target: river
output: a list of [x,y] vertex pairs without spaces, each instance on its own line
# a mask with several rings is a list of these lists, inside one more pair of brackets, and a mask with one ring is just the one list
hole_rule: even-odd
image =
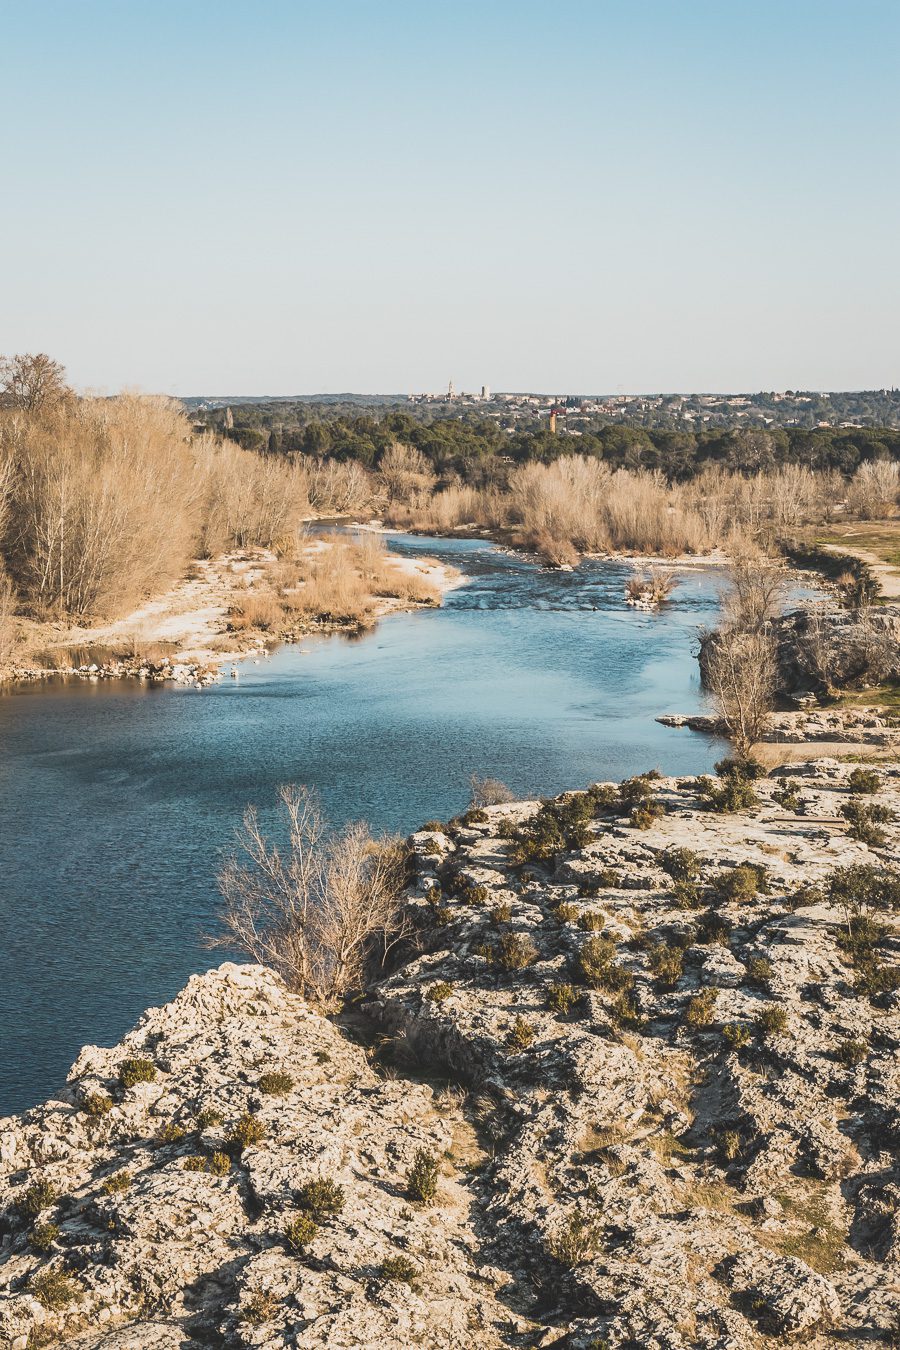
[[23,686],[0,697],[0,923],[0,1115],[34,1105],[58,1088],[82,1043],[114,1044],[146,1006],[171,998],[190,973],[224,959],[203,946],[203,935],[215,930],[215,871],[246,803],[269,815],[278,783],[293,781],[315,786],[332,821],[366,818],[375,830],[408,832],[430,818],[447,818],[466,806],[469,773],[499,777],[520,796],[547,794],[656,767],[670,773],[705,772],[722,752],[721,744],[693,733],[662,728],[653,719],[660,712],[697,710],[702,704],[694,653],[696,628],[715,619],[722,573],[701,567],[681,573],[670,604],[657,615],[632,610],[623,602],[628,566],[587,561],[572,572],[547,571],[483,542],[395,536],[389,545],[398,552],[436,556],[459,567],[472,580],[447,596],[442,609],[392,615],[362,639],[312,638],[258,663],[243,662],[240,677],[203,690],[143,687],[130,681]]

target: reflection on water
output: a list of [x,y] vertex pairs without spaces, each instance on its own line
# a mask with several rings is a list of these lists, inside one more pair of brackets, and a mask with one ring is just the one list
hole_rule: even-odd
[[444,609],[393,616],[361,641],[314,639],[241,667],[241,677],[204,691],[143,687],[133,682],[32,686],[0,698],[1,920],[5,939],[0,954],[0,1114],[41,1100],[59,1084],[82,1043],[116,1041],[147,1004],[170,998],[190,973],[222,959],[201,945],[213,925],[216,862],[248,801],[269,812],[278,782],[315,784],[332,819],[367,818],[375,828],[407,832],[426,819],[448,817],[464,807],[469,773],[499,777],[520,795],[544,794],[657,766],[671,773],[708,770],[722,747],[700,736],[660,728],[652,718],[662,711],[691,711],[701,703],[693,651],[697,627],[712,620],[720,578],[712,569],[684,573],[664,614],[630,611],[623,602],[626,566],[586,563],[572,572],[548,572],[479,541],[438,541],[405,536],[389,541],[399,552],[437,556],[458,565],[472,581],[448,596]]

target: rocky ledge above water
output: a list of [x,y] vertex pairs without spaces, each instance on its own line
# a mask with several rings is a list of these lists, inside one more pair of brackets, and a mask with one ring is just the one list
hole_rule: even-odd
[[408,896],[418,938],[402,964],[341,1020],[325,1019],[263,968],[228,964],[192,980],[169,1006],[150,1010],[115,1049],[84,1048],[60,1096],[0,1126],[0,1343],[16,1350],[58,1344],[86,1350],[199,1350],[203,1347],[392,1347],[714,1350],[775,1345],[896,1345],[900,1336],[900,934],[896,925],[900,826],[883,820],[872,846],[858,840],[859,804],[900,814],[900,765],[880,765],[877,796],[851,791],[849,766],[826,760],[753,785],[758,802],[730,816],[712,812],[708,781],[647,778],[556,801],[493,807],[411,837],[417,876]]

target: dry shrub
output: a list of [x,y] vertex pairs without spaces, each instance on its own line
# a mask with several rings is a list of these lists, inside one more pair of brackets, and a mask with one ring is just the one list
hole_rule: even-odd
[[890,460],[876,460],[862,464],[856,472],[847,492],[847,510],[861,519],[876,519],[892,516],[895,512],[900,494],[900,464]]
[[283,606],[275,592],[267,591],[252,591],[235,603],[229,611],[229,627],[235,631],[259,630],[266,631],[276,630],[281,626],[284,616]]
[[232,548],[287,546],[288,541],[296,538],[301,521],[308,512],[307,477],[302,464],[241,449],[229,441],[216,441],[212,436],[203,436],[197,444],[197,454],[205,476],[204,489],[205,497],[200,550],[207,556]]
[[355,461],[318,460],[308,457],[303,459],[301,465],[310,506],[315,513],[321,516],[355,514],[367,509],[373,504],[374,486],[372,478],[362,466]]
[[315,795],[304,787],[286,785],[278,790],[286,841],[283,848],[265,838],[254,808],[248,808],[238,839],[239,851],[228,859],[218,878],[225,934],[216,945],[238,946],[253,959],[273,967],[292,988],[323,1004],[331,1004],[362,982],[369,962],[387,951],[403,928],[401,902],[404,873],[402,850],[396,841],[373,841],[366,826],[352,823],[339,832],[328,829]]
[[502,511],[497,495],[464,486],[452,485],[432,495],[424,491],[416,492],[405,502],[394,501],[388,504],[384,514],[385,521],[395,526],[435,533],[449,533],[463,526],[476,523],[486,526],[501,523]]
[[14,658],[18,644],[15,618],[17,607],[17,596],[10,580],[0,572],[0,667],[11,662]]
[[415,494],[432,491],[436,478],[431,464],[419,450],[396,441],[384,452],[379,467],[380,476],[389,504],[396,501],[408,502]]

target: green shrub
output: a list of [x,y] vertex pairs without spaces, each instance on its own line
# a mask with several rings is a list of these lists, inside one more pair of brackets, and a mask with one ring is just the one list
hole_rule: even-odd
[[609,1011],[614,1022],[621,1027],[637,1030],[644,1026],[644,1021],[634,997],[627,989],[622,989],[615,997],[610,1005]]
[[416,1153],[407,1180],[407,1190],[411,1199],[423,1204],[430,1204],[437,1194],[439,1173],[439,1164],[435,1156],[427,1150],[420,1148]]
[[80,1290],[77,1284],[60,1269],[53,1267],[46,1267],[33,1276],[30,1282],[30,1292],[47,1311],[60,1311],[80,1297]]
[[298,1201],[302,1209],[311,1212],[316,1220],[321,1221],[325,1216],[337,1214],[343,1209],[345,1202],[345,1192],[343,1187],[330,1178],[319,1177],[305,1184],[298,1192]]
[[532,818],[521,825],[515,832],[509,855],[513,865],[522,865],[531,862],[553,861],[558,853],[576,851],[584,848],[591,838],[590,824],[594,814],[593,798],[588,794],[575,794],[565,798],[544,802]]
[[505,933],[499,939],[494,949],[494,962],[503,970],[509,972],[522,969],[535,962],[540,954],[531,936],[515,933]]
[[770,1004],[762,1009],[756,1018],[756,1025],[761,1035],[765,1037],[782,1034],[786,1031],[788,1024],[788,1018],[786,1010],[782,1006],[775,1004]]
[[727,1023],[722,1027],[722,1035],[727,1044],[735,1051],[739,1050],[749,1044],[752,1038],[750,1030],[745,1024]]
[[882,785],[881,777],[875,770],[858,767],[853,769],[848,779],[848,786],[851,792],[871,795],[879,792]]
[[676,882],[694,882],[700,877],[701,867],[699,855],[695,852],[687,848],[680,847],[670,849],[659,856],[658,861],[661,868]]
[[182,1169],[189,1172],[204,1172],[206,1169],[206,1160],[204,1156],[200,1155],[192,1155],[185,1157],[182,1161]]
[[489,819],[487,812],[480,808],[473,808],[466,812],[462,818],[465,825],[470,826],[487,823]]
[[785,810],[795,813],[799,812],[803,805],[803,800],[795,784],[790,783],[788,779],[781,777],[778,781],[778,786],[772,791],[772,799]]
[[422,831],[445,834],[447,830],[445,823],[437,820],[433,820],[426,823],[421,827]]
[[123,1168],[107,1177],[101,1186],[101,1191],[105,1194],[110,1196],[127,1192],[131,1185],[132,1179],[130,1172]]
[[578,999],[577,991],[568,983],[552,983],[547,990],[547,1005],[550,1010],[564,1015],[568,1014]]
[[197,1128],[202,1131],[220,1125],[223,1119],[222,1114],[217,1110],[213,1108],[205,1108],[196,1115],[196,1120]]
[[621,884],[621,876],[614,868],[603,868],[598,871],[595,878],[597,886],[602,889],[619,888]]
[[872,847],[883,847],[887,842],[887,836],[880,825],[893,821],[895,815],[887,808],[876,804],[868,805],[854,798],[840,806],[841,813],[848,822],[848,835]]
[[556,907],[554,913],[557,920],[561,923],[573,923],[577,921],[579,916],[579,910],[576,905],[569,903],[562,903]]
[[454,991],[453,985],[446,981],[437,981],[427,989],[424,996],[427,1001],[438,1004],[442,1003],[451,997]]
[[129,1089],[140,1083],[150,1082],[154,1081],[157,1075],[157,1068],[150,1060],[143,1058],[129,1058],[124,1061],[119,1070],[119,1081],[124,1088]]
[[578,974],[583,981],[593,987],[603,987],[610,966],[616,955],[616,945],[611,939],[595,936],[584,942],[576,958]]
[[266,1126],[258,1117],[245,1112],[236,1123],[226,1141],[226,1145],[232,1153],[239,1155],[244,1149],[261,1143],[266,1135]]
[[768,986],[773,974],[773,967],[771,961],[764,957],[751,957],[747,963],[747,973],[748,979],[753,985],[763,988]]
[[698,943],[705,945],[715,944],[726,945],[733,926],[730,920],[726,917],[717,913],[713,910],[707,910],[699,918],[695,932],[695,938]]
[[664,987],[673,988],[682,977],[684,964],[684,951],[680,948],[662,943],[658,943],[651,948],[648,957],[650,968],[656,977]]
[[867,1059],[869,1052],[869,1047],[864,1041],[847,1038],[842,1041],[836,1050],[836,1057],[841,1064],[848,1068],[856,1067]]
[[185,1138],[187,1132],[184,1126],[172,1121],[168,1121],[161,1126],[157,1134],[156,1139],[157,1144],[163,1146],[173,1144],[179,1142]]
[[761,768],[752,761],[740,762],[724,760],[715,766],[721,778],[720,784],[716,785],[710,777],[704,776],[697,780],[697,791],[706,809],[720,813],[735,813],[759,805],[759,799],[752,786],[754,779],[760,776]]
[[18,1195],[14,1203],[14,1207],[21,1216],[28,1219],[35,1218],[45,1210],[51,1207],[58,1198],[58,1192],[52,1183],[44,1178],[34,1182]]
[[313,1218],[308,1214],[304,1213],[297,1216],[288,1223],[284,1231],[284,1237],[289,1247],[296,1252],[302,1252],[314,1239],[318,1231],[318,1226]]
[[488,899],[489,893],[488,888],[482,885],[466,885],[459,892],[459,898],[462,903],[473,906],[482,906],[486,904]]
[[590,800],[592,808],[595,814],[607,814],[616,812],[621,809],[622,799],[618,788],[612,784],[597,784],[590,788],[587,794]]
[[841,905],[848,911],[860,912],[871,909],[888,911],[900,909],[900,872],[892,868],[866,863],[859,863],[836,869],[829,880],[828,897],[832,902]]
[[290,1092],[294,1085],[294,1079],[286,1072],[273,1071],[262,1075],[257,1085],[259,1090],[265,1095],[276,1096],[282,1096]]
[[90,1117],[97,1118],[109,1113],[112,1109],[113,1105],[112,1099],[106,1094],[101,1092],[93,1092],[86,1095],[81,1104],[81,1109]]
[[506,1042],[510,1049],[517,1051],[523,1051],[531,1046],[535,1038],[535,1032],[533,1027],[519,1015],[508,1033]]
[[719,990],[714,987],[709,987],[702,990],[688,1000],[685,1012],[685,1020],[688,1026],[695,1030],[707,1026],[712,1022],[716,1003],[719,995]]
[[207,1160],[207,1171],[213,1175],[220,1176],[226,1176],[231,1171],[231,1160],[226,1153],[219,1151],[214,1151]]
[[696,910],[702,902],[701,890],[697,883],[690,881],[676,881],[673,887],[674,897],[679,908],[686,910]]
[[512,917],[512,908],[509,902],[504,901],[496,905],[491,912],[491,920],[493,924],[498,925],[509,923]]
[[593,932],[601,931],[606,926],[606,917],[601,911],[591,910],[586,910],[581,913],[578,919],[578,926],[582,931]]
[[56,1224],[48,1222],[33,1226],[28,1235],[28,1243],[34,1251],[43,1254],[47,1254],[59,1236],[60,1230]]
[[751,901],[758,892],[767,893],[768,887],[767,869],[760,865],[742,864],[718,875],[712,883],[717,898],[724,903],[739,903]]
[[733,1162],[740,1154],[742,1147],[742,1139],[738,1130],[725,1128],[717,1131],[715,1135],[717,1149],[721,1158],[726,1162]]
[[246,1299],[240,1310],[240,1319],[250,1325],[257,1326],[266,1324],[275,1317],[281,1305],[277,1296],[270,1291],[255,1291]]
[[631,827],[644,830],[649,828],[666,813],[666,808],[663,803],[656,801],[649,801],[633,808],[630,815],[629,822]]
[[380,1269],[380,1276],[384,1281],[401,1282],[413,1286],[418,1278],[419,1272],[416,1267],[406,1256],[396,1255],[385,1259],[382,1263]]

